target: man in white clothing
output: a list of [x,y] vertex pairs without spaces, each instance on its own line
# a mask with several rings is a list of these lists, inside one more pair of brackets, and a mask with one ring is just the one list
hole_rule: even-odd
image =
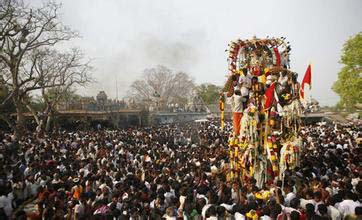
[[3,209],[6,215],[7,215],[10,219],[13,211],[12,204],[13,198],[14,200],[13,194],[12,192],[7,195],[4,195],[0,196],[0,209]]
[[351,192],[347,192],[346,195],[345,200],[344,200],[338,205],[338,209],[342,215],[344,217],[348,215],[354,215],[355,213],[355,209],[358,205],[359,207],[359,203],[352,200],[353,196],[353,193]]

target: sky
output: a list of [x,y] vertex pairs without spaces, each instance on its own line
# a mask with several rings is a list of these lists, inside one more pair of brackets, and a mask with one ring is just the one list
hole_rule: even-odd
[[68,26],[79,32],[82,37],[71,42],[72,46],[81,47],[88,57],[92,58],[95,69],[93,75],[97,82],[79,90],[80,95],[94,96],[101,90],[105,91],[111,99],[116,97],[116,83],[117,81],[119,98],[128,94],[130,84],[135,80],[140,78],[144,69],[164,65],[175,71],[184,71],[193,77],[196,83],[213,83],[221,86],[226,81],[227,69],[227,55],[225,51],[229,42],[238,38],[245,39],[256,37],[263,38],[267,36],[278,37],[286,37],[292,46],[291,57],[291,69],[299,74],[301,81],[308,64],[312,63],[312,97],[317,99],[322,106],[336,104],[338,97],[331,89],[332,84],[337,78],[341,65],[339,61],[344,42],[354,35],[362,30],[362,0],[252,0],[248,1],[240,0],[221,1],[213,0],[77,0],[57,0],[63,4],[61,11],[61,20]]

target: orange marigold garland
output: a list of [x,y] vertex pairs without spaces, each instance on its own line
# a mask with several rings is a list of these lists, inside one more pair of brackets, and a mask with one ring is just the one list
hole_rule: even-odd
[[[284,37],[259,39],[255,38],[244,40],[239,39],[230,43],[228,50],[228,69],[229,73],[227,81],[223,87],[219,105],[221,113],[221,126],[223,129],[224,123],[225,98],[232,99],[232,107],[233,111],[242,113],[240,136],[231,135],[230,146],[230,152],[233,176],[239,180],[241,176],[248,178],[252,176],[257,180],[257,184],[260,186],[269,181],[268,171],[273,172],[272,178],[280,176],[280,166],[279,157],[281,148],[285,142],[293,143],[297,136],[299,112],[299,97],[294,97],[296,93],[290,88],[299,88],[296,78],[297,74],[290,70],[289,57],[291,49],[289,42],[286,42]],[[293,154],[287,162],[294,165],[298,162],[298,154]],[[265,92],[272,84],[273,86],[266,95]],[[293,145],[293,149],[297,149],[298,145]],[[277,139],[272,141],[270,137]],[[292,134],[290,137],[285,134]],[[234,176],[234,171],[238,174]],[[268,100],[267,105],[264,104]],[[239,133],[234,131],[235,134]],[[285,167],[281,170],[284,171]]]

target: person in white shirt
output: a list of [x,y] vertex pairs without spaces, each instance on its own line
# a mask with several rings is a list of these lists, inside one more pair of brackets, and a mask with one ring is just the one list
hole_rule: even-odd
[[315,209],[316,213],[318,210],[318,206],[325,203],[323,202],[322,197],[322,193],[319,191],[315,191],[317,192],[314,192]]
[[235,137],[237,137],[240,133],[240,123],[243,113],[243,98],[241,95],[241,93],[239,87],[236,87],[236,88],[232,97],[231,98],[231,102],[233,114],[233,129]]
[[318,212],[316,212],[320,215],[319,216],[326,218],[330,218],[329,214],[328,213],[328,209],[326,205],[324,204],[319,204],[318,207]]
[[315,206],[316,204],[314,200],[313,199],[314,196],[313,191],[309,190],[308,191],[306,194],[306,198],[305,199],[303,198],[300,199],[300,206],[303,210],[304,209],[306,208],[306,204],[309,204],[310,203],[314,205]]
[[219,219],[217,217],[217,212],[216,207],[212,205],[212,206],[209,207],[206,212],[206,218],[203,219],[210,220],[215,220]]
[[331,218],[333,220],[341,220],[342,218],[341,214],[338,209],[337,210],[334,206],[330,205],[326,208],[328,209],[328,214]]
[[201,212],[201,216],[204,218],[206,218],[206,214],[208,210],[211,206],[214,206],[211,204],[207,204],[205,205],[204,205]]
[[344,200],[338,205],[338,209],[342,215],[344,217],[348,215],[354,215],[355,213],[355,208],[361,205],[357,202],[353,201],[353,198],[354,196],[352,192],[346,192],[346,195],[345,200]]
[[282,206],[282,209],[284,213],[289,215],[293,212],[298,212],[301,216],[301,212],[298,210],[300,206],[300,199],[299,199],[297,197],[293,198],[290,202],[290,207],[286,207]]
[[10,219],[13,211],[12,203],[14,198],[14,197],[12,192],[8,193],[7,195],[3,193],[0,197],[0,209],[3,209],[6,215],[7,215]]
[[285,205],[288,206],[290,206],[290,201],[295,198],[296,198],[295,192],[294,194],[292,191],[292,187],[288,185],[284,186],[285,201]]
[[247,84],[242,83],[240,86],[241,86],[240,91],[242,97],[242,101],[243,109],[244,111],[247,107],[247,105],[249,98],[249,85]]
[[239,83],[244,85],[249,88],[250,88],[251,82],[251,78],[252,78],[250,74],[246,73],[245,74],[241,74],[239,78]]
[[237,204],[233,206],[233,212],[235,213],[234,216],[235,220],[244,220],[246,219],[245,214],[245,210],[243,206],[239,204]]
[[341,214],[338,209],[334,207],[335,203],[334,199],[332,196],[330,199],[329,197],[327,209],[328,209],[328,214],[331,218],[333,220],[341,220],[342,218]]
[[85,216],[86,212],[86,203],[87,203],[86,199],[85,194],[82,193],[80,197],[80,199],[79,204],[75,205],[74,210],[74,219],[76,220]]

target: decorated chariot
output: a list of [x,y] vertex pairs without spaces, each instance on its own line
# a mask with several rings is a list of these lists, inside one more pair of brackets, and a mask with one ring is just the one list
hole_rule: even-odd
[[232,106],[233,116],[233,131],[230,135],[229,142],[230,152],[230,167],[228,178],[243,181],[249,178],[255,178],[258,186],[271,183],[276,179],[283,179],[285,173],[293,171],[299,164],[299,155],[302,144],[298,135],[301,124],[302,105],[301,100],[304,96],[304,84],[310,84],[311,70],[309,65],[301,87],[297,79],[298,75],[290,69],[290,63],[289,59],[291,48],[285,38],[273,38],[259,39],[255,37],[248,40],[237,39],[229,44],[228,59],[229,74],[220,97],[221,125],[222,129],[224,125],[224,107],[227,102]]

